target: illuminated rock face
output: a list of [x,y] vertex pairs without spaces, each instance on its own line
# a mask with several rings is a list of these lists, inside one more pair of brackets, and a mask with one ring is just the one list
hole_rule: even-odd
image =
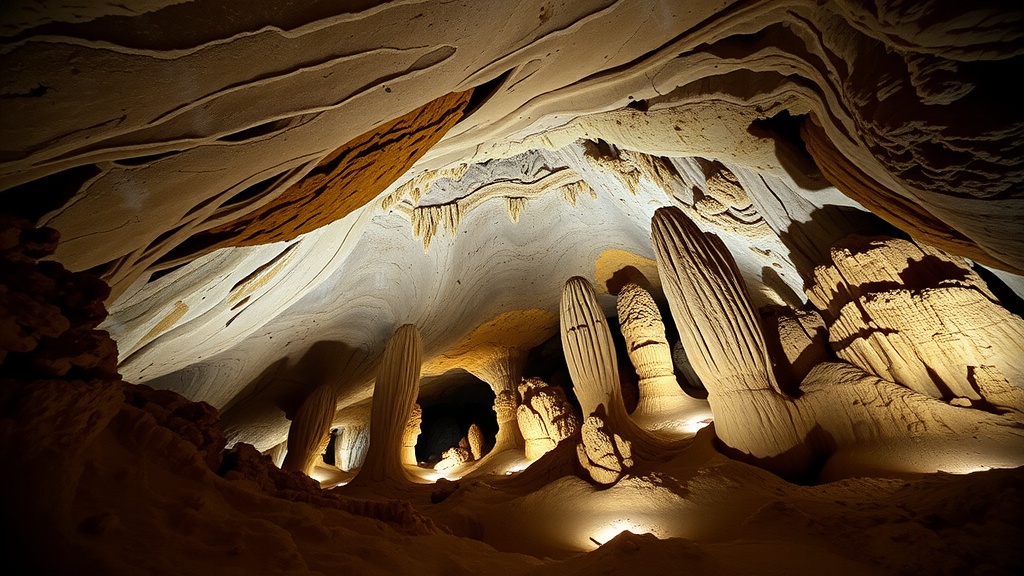
[[538,378],[524,379],[518,390],[522,401],[517,410],[517,420],[525,438],[525,457],[530,460],[536,460],[557,446],[561,441],[571,437],[578,431],[579,425],[571,406],[566,400],[564,391],[560,387],[548,385]]
[[[591,566],[662,574],[669,557],[708,574],[738,571],[729,537],[747,542],[815,534],[774,560],[796,563],[814,549],[841,573],[970,571],[981,557],[1009,574],[1024,571],[1008,539],[968,536],[933,548],[934,527],[904,517],[910,507],[943,520],[945,541],[966,518],[921,502],[966,502],[981,510],[978,493],[1015,495],[1020,473],[988,473],[956,480],[938,474],[1024,465],[1024,323],[1019,315],[1024,286],[1022,119],[1004,79],[1015,77],[1022,57],[1021,8],[997,0],[957,3],[819,1],[713,2],[310,2],[146,0],[125,4],[10,2],[0,13],[0,279],[0,456],[20,473],[3,492],[21,547],[39,559],[39,571],[60,573],[86,562],[107,574],[139,572],[138,550],[154,545],[153,572],[218,572],[201,562],[225,556],[238,572],[328,572],[349,564],[366,573],[592,572]],[[491,387],[497,430],[491,452],[477,425],[434,468],[462,479],[424,487],[439,474],[415,459],[419,378],[463,369]],[[883,544],[843,531],[847,512],[825,509],[857,492],[871,492],[870,503],[850,512],[863,523],[894,520]],[[685,538],[666,542],[605,533],[612,527]],[[768,472],[793,480],[841,480],[797,491]],[[908,475],[909,504],[897,483],[856,477]],[[319,461],[333,429],[335,470]],[[1014,525],[993,508],[984,531]],[[593,558],[549,560],[607,543]],[[852,541],[868,555],[834,556]]]

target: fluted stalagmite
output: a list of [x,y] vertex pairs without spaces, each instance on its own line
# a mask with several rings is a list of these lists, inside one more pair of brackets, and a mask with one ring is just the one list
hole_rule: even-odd
[[799,398],[783,394],[773,373],[760,323],[732,257],[718,238],[704,233],[676,208],[658,209],[651,228],[663,283],[682,341],[696,370],[708,389],[717,435],[741,457],[747,458],[772,471],[788,477],[806,477],[827,461],[823,473],[826,478],[871,473],[877,474],[937,471],[963,472],[986,467],[1006,467],[1024,465],[1024,435],[1020,413],[1012,412],[1002,415],[960,408],[870,375],[847,363],[822,362],[812,369],[799,388]]
[[419,404],[413,404],[403,435],[402,444],[402,463],[407,466],[415,466],[418,464],[415,450],[418,438],[421,432],[422,414],[422,409]]
[[369,433],[368,422],[339,427],[336,437],[335,456],[336,466],[344,471],[350,471],[360,466],[364,460],[369,443]]
[[334,417],[337,404],[337,397],[334,387],[329,384],[324,384],[313,390],[300,407],[292,421],[288,434],[287,450],[282,469],[302,472],[308,475],[330,441],[330,428]]
[[571,406],[568,402],[562,389],[557,386],[550,386],[539,378],[528,378],[518,387],[522,402],[517,409],[517,418],[526,442],[526,458],[532,461],[536,460],[555,447],[563,440],[570,437],[578,431],[579,424]]
[[596,293],[588,280],[580,277],[572,277],[564,284],[560,307],[561,341],[571,378],[585,418],[596,413],[600,413],[606,429],[619,435],[632,444],[632,451],[641,457],[655,457],[663,452],[668,446],[666,442],[648,433],[633,422],[626,410],[620,387],[615,349],[607,319],[597,301]]
[[414,325],[407,324],[398,328],[387,345],[382,357],[373,393],[370,426],[370,443],[363,466],[355,480],[361,483],[386,481],[403,482],[412,480],[402,464],[403,439],[412,409],[418,395],[423,349],[422,341],[418,330]]
[[634,421],[643,428],[665,432],[684,431],[692,428],[686,425],[693,420],[699,421],[710,417],[710,410],[706,401],[691,398],[682,391],[674,374],[672,352],[667,340],[660,312],[654,300],[648,292],[636,284],[628,283],[621,290],[617,299],[618,318],[629,356],[639,377],[639,403],[631,415]]
[[789,417],[782,403],[773,402],[751,408],[746,393],[768,394],[781,392],[773,374],[758,316],[735,263],[725,246],[717,236],[706,235],[677,208],[661,208],[655,214],[652,224],[652,234],[663,287],[688,358],[707,389],[718,436],[728,445],[758,458],[786,458],[775,469],[803,471],[811,466],[813,456],[796,427],[780,424],[762,429],[752,425],[750,418],[768,418],[770,422],[789,422]]

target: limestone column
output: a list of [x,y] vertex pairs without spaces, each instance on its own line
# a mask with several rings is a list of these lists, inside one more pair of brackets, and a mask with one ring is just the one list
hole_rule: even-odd
[[[660,208],[654,216],[652,230],[662,283],[683,343],[695,370],[707,387],[717,435],[737,455],[783,476],[793,478],[839,478],[853,475],[944,471],[965,472],[988,467],[1012,467],[1024,464],[1024,421],[1018,411],[999,414],[955,406],[869,374],[846,362],[822,362],[809,371],[793,397],[783,392],[773,372],[759,320],[731,254],[717,237],[702,232],[676,208]],[[813,347],[812,339],[788,339],[787,345],[801,340]],[[946,315],[957,314],[957,309],[948,309]]]
[[706,402],[692,398],[682,391],[675,376],[671,348],[667,340],[660,312],[651,295],[641,287],[633,283],[627,283],[621,290],[617,299],[618,318],[629,356],[639,377],[639,404],[631,415],[634,421],[643,428],[649,430],[661,429],[676,423],[684,423],[695,417],[703,418],[711,415]]
[[338,427],[338,433],[335,440],[335,463],[342,471],[350,471],[360,466],[365,458],[369,440],[369,433],[368,422],[362,422]]
[[308,475],[330,441],[330,430],[337,404],[337,398],[333,385],[325,384],[313,390],[300,407],[292,421],[289,431],[287,446],[287,451],[282,468],[283,470],[298,471]]
[[561,341],[574,389],[583,411],[584,421],[595,414],[607,424],[601,429],[613,434],[617,434],[633,445],[631,451],[641,457],[656,457],[667,447],[666,443],[652,436],[634,424],[625,408],[620,388],[615,350],[607,320],[597,301],[596,293],[588,280],[580,277],[573,277],[566,281],[561,298],[560,313]]
[[516,412],[519,401],[517,394],[517,388],[523,377],[523,370],[527,353],[518,347],[499,347],[494,355],[484,362],[466,367],[472,374],[489,385],[495,394],[494,409],[497,417],[498,429],[494,447],[490,452],[496,454],[502,451],[512,449],[524,449],[525,441],[519,428]]
[[360,482],[380,482],[384,481],[401,482],[413,481],[402,464],[403,439],[412,409],[418,396],[423,345],[418,330],[414,325],[407,324],[398,328],[387,345],[382,357],[372,399],[370,427],[370,443],[364,463],[356,479]]

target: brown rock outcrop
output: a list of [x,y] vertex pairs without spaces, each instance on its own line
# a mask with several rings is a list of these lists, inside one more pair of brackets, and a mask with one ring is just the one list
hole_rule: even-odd
[[459,120],[471,94],[470,91],[447,94],[350,141],[330,154],[298,182],[265,205],[246,215],[193,236],[189,243],[210,244],[211,250],[219,247],[256,245],[292,239],[306,232],[319,228],[339,219],[373,199],[404,173]]

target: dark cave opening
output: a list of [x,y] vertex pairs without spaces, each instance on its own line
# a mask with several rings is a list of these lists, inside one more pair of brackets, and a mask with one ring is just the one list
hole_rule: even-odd
[[421,431],[416,446],[416,457],[418,462],[435,463],[440,460],[444,451],[458,444],[467,434],[471,425],[476,424],[484,435],[484,453],[493,445],[498,431],[497,419],[493,407],[495,395],[487,384],[464,370],[454,370],[439,376],[426,378],[421,382],[421,392],[418,402],[422,409]]

